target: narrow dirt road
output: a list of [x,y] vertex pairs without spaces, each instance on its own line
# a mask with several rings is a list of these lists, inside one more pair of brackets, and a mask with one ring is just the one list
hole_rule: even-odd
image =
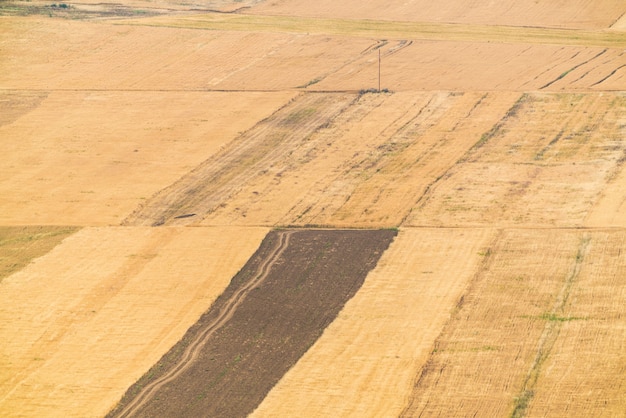
[[293,231],[284,231],[279,233],[279,238],[274,249],[268,258],[259,267],[255,276],[249,282],[236,292],[233,295],[226,303],[219,316],[209,323],[204,331],[198,334],[197,338],[187,347],[179,363],[168,372],[156,380],[145,386],[143,390],[115,417],[130,417],[148,402],[149,402],[159,389],[175,379],[189,367],[197,357],[204,344],[211,336],[216,331],[231,319],[238,306],[244,301],[247,295],[267,277],[272,266],[289,245],[289,239]]

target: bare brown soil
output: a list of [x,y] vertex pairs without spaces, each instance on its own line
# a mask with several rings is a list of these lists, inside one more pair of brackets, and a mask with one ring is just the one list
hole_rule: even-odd
[[441,332],[450,316],[450,310],[462,295],[484,258],[480,253],[486,251],[498,231],[488,229],[420,228],[402,228],[355,296],[346,305],[337,318],[311,348],[271,391],[250,417],[256,418],[269,417],[391,417],[399,415],[411,394],[411,384],[415,374],[431,354],[433,342]]
[[186,348],[178,363],[168,371],[142,388],[136,397],[126,405],[119,415],[128,417],[151,401],[155,393],[169,383],[175,380],[191,367],[198,358],[202,349],[209,338],[232,318],[236,310],[243,302],[247,296],[255,287],[259,286],[268,275],[272,267],[288,246],[292,231],[283,231],[278,238],[271,253],[267,255],[252,279],[234,293],[220,310],[215,319],[206,325],[204,330],[198,334]]
[[[132,416],[245,416],[255,408],[271,388],[317,339],[351,297],[357,292],[369,270],[373,268],[381,255],[396,234],[393,230],[366,231],[310,230],[306,231],[274,231],[268,235],[257,252],[234,278],[229,286],[212,307],[189,331],[184,338],[165,355],[152,370],[131,387],[121,403],[109,416],[126,416],[126,408],[145,388],[149,390],[145,400],[137,404],[141,408],[129,410]],[[188,347],[196,346],[187,368],[177,368],[185,358]],[[175,379],[168,381],[171,371],[177,369]],[[289,241],[279,241],[288,235]],[[153,386],[159,390],[150,391]]]

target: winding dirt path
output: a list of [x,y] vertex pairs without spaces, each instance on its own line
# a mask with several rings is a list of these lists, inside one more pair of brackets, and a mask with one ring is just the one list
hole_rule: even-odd
[[172,381],[191,366],[206,342],[213,334],[231,319],[237,309],[245,299],[247,295],[267,277],[272,267],[289,245],[289,240],[293,231],[284,231],[279,233],[279,239],[275,247],[267,258],[259,267],[256,276],[234,294],[226,303],[219,316],[209,323],[204,331],[200,333],[197,337],[186,349],[179,363],[167,373],[144,387],[144,388],[116,417],[122,418],[131,416],[152,399],[156,392],[165,385]]

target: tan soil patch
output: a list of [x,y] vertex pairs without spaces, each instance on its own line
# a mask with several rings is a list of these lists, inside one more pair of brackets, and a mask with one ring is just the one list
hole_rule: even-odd
[[27,226],[25,227],[0,227],[0,283],[6,277],[20,270],[28,264],[34,259],[44,255],[52,249],[68,236],[76,232],[78,228],[54,226],[53,227],[33,226]]
[[433,187],[428,195],[407,221],[408,225],[443,225],[447,226],[476,225],[534,225],[582,226],[610,179],[620,172],[626,150],[621,123],[626,107],[625,96],[621,94],[530,94],[523,97],[516,108],[484,137],[481,146],[451,170],[446,177]]
[[49,253],[0,283],[0,335],[3,342],[0,348],[0,416],[103,416],[121,397],[128,387],[152,366],[188,329],[224,290],[233,276],[257,248],[267,230],[260,228],[199,228],[185,229],[163,228],[87,228],[71,236]]
[[328,17],[351,19],[379,19],[409,21],[425,21],[484,24],[488,25],[565,27],[572,28],[605,28],[611,26],[626,10],[623,2],[619,0],[600,0],[591,2],[586,0],[549,1],[523,0],[481,1],[449,0],[442,2],[433,2],[429,0],[415,0],[399,2],[346,0],[339,2],[328,0],[321,0],[313,2],[302,0],[275,0],[263,2],[252,8],[251,13],[259,14]]
[[289,100],[294,93],[271,93],[127,92],[52,92],[42,101],[29,92],[4,93],[8,101],[4,106],[15,109],[14,122],[0,126],[0,137],[13,139],[3,154],[3,168],[0,174],[0,224],[49,224],[94,225],[118,224],[143,201],[162,188],[170,184],[232,140],[238,133],[247,129]]
[[21,117],[39,106],[42,101],[46,99],[49,93],[45,91],[24,91],[20,92],[12,91],[0,91],[0,127],[11,124]]
[[412,378],[424,365],[433,345],[459,298],[481,262],[480,252],[493,235],[493,231],[485,230],[401,229],[398,236],[370,274],[359,292],[345,307],[317,342],[274,388],[252,416],[397,416],[411,390]]
[[624,156],[619,162],[619,167],[614,176],[610,177],[608,183],[602,192],[597,202],[589,213],[585,221],[585,226],[596,227],[626,227],[626,170],[624,164]]
[[626,11],[611,27],[611,29],[619,31],[625,31],[626,29]]
[[541,357],[555,335],[549,319],[566,299],[577,276],[586,240],[582,232],[555,230],[508,230],[503,232],[489,250],[482,253],[485,258],[481,271],[475,276],[450,320],[439,337],[424,369],[415,376],[413,393],[402,416],[442,416],[463,417],[476,415],[495,416],[509,416],[521,400],[529,398],[523,389],[533,390],[533,385],[524,386],[538,373]]

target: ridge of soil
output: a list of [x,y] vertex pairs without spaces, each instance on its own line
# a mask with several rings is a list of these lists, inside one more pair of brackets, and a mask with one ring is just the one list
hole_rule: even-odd
[[[360,288],[368,272],[374,267],[397,233],[393,230],[289,230],[270,232],[256,252],[213,305],[174,347],[145,375],[131,387],[118,405],[107,417],[135,416],[139,417],[172,416],[194,417],[198,416],[233,417],[246,416],[254,410],[270,390],[313,344],[336,317],[345,304]],[[181,367],[195,344],[193,359]]]

